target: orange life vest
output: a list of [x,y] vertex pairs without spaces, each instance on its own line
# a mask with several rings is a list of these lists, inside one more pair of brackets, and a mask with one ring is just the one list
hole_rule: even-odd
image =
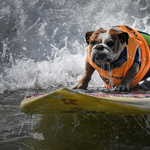
[[[119,85],[121,81],[134,62],[135,56],[138,46],[140,46],[141,52],[141,57],[142,63],[141,65],[138,73],[130,85],[130,88],[132,88],[139,82],[140,82],[145,75],[148,71],[150,67],[150,58],[149,45],[140,33],[134,29],[128,26],[124,25],[119,25],[121,26],[114,26],[120,29],[121,31],[126,32],[130,35],[129,36],[128,45],[126,45],[127,55],[127,59],[123,65],[119,67],[117,67],[111,70],[111,72],[103,69],[99,67],[94,63],[93,63],[91,59],[89,45],[87,48],[87,58],[91,66],[97,70],[100,76],[105,83],[106,87],[108,88],[111,86],[109,85],[115,86]],[[110,77],[111,75],[111,79]]]

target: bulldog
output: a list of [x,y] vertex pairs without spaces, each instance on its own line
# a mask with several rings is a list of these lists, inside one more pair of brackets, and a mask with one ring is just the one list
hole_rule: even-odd
[[146,33],[138,31],[126,25],[119,25],[121,26],[105,27],[101,28],[96,31],[90,31],[85,34],[85,38],[88,45],[87,50],[87,57],[85,63],[85,73],[81,80],[78,81],[71,89],[86,89],[94,71],[97,70],[100,76],[104,82],[107,88],[112,88],[116,91],[127,91],[135,86],[140,81],[144,79],[150,75],[148,75],[150,66],[150,58],[148,38],[150,39],[150,35]]

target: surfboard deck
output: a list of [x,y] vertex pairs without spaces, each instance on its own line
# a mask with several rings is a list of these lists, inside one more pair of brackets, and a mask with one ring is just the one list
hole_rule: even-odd
[[70,113],[97,114],[125,114],[123,115],[130,114],[150,114],[150,94],[108,94],[104,93],[96,94],[87,94],[79,93],[75,91],[64,88],[60,89],[48,94],[38,94],[38,93],[34,95],[28,96],[21,102],[20,106],[20,110],[25,113],[30,114],[55,114]]

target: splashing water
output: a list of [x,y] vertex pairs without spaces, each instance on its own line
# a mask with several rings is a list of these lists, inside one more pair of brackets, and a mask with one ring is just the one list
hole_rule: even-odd
[[[44,89],[53,87],[64,86],[71,86],[81,78],[84,73],[84,63],[86,56],[86,45],[84,36],[87,31],[96,30],[101,27],[111,25],[126,24],[146,32],[150,31],[150,5],[149,0],[134,0],[130,1],[118,0],[113,1],[109,0],[103,1],[83,0],[81,1],[77,0],[73,1],[67,0],[60,1],[56,0],[45,1],[33,0],[16,0],[12,1],[6,0],[1,0],[0,5],[0,36],[1,40],[0,47],[0,93],[2,93],[6,90],[29,89],[33,89],[40,88]],[[90,83],[91,86],[103,86],[103,82],[99,77],[97,73],[95,73],[93,79]]]
[[110,83],[109,81],[109,88],[110,86],[109,90],[112,91],[113,91],[113,85],[112,74],[112,70],[110,65],[108,65],[109,69],[108,68],[109,72],[109,79]]

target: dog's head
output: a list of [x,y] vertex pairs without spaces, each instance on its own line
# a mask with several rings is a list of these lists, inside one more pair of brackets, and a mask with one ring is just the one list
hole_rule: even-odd
[[113,27],[109,27],[105,28],[100,28],[99,30],[95,31],[91,31],[86,33],[85,37],[86,39],[86,41],[89,46],[91,54],[91,58],[94,63],[98,65],[106,63],[107,64],[108,64],[114,61],[118,58],[120,54],[123,50],[126,44],[128,44],[128,40],[129,36],[128,33],[124,32],[123,32],[117,28]]

